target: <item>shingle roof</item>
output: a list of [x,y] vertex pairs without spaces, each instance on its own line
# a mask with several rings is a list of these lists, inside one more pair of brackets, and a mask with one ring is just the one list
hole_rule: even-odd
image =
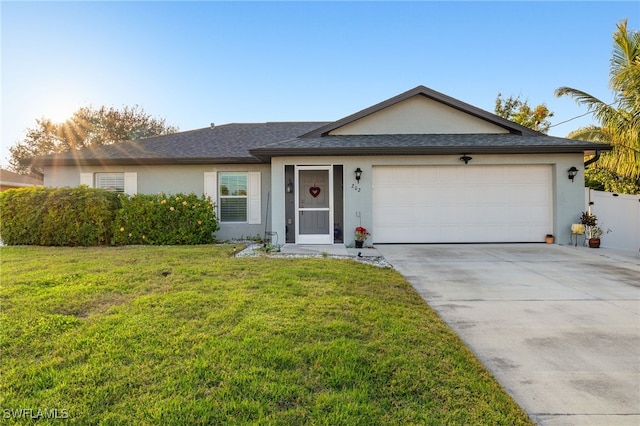
[[423,154],[494,153],[504,154],[511,153],[527,154],[532,153],[581,153],[585,151],[610,150],[611,146],[589,142],[541,135],[525,136],[513,134],[395,134],[391,135],[349,135],[295,138],[265,146],[252,149],[251,153],[264,161],[273,156],[326,155],[364,155]]
[[258,163],[258,159],[249,153],[250,149],[295,137],[327,123],[325,122],[268,122],[266,123],[235,123],[166,135],[152,137],[131,141],[127,141],[112,145],[85,149],[35,158],[33,164],[39,166],[85,164],[83,165],[114,164],[122,165],[131,164],[192,164],[215,163]]
[[[84,164],[88,165],[173,164],[252,163],[269,162],[272,156],[317,155],[373,155],[412,154],[493,153],[497,154],[516,153],[524,154],[537,153],[581,153],[586,151],[611,150],[607,145],[547,136],[445,95],[422,86],[408,91],[342,119],[332,122],[294,122],[236,123],[131,141],[123,142],[113,145],[34,158],[32,162],[36,166]],[[508,130],[509,134],[399,134],[377,135],[328,135],[333,130],[407,99],[413,96],[424,96]]]
[[18,174],[4,169],[0,169],[0,185],[7,186],[21,187],[25,187],[39,185],[43,185],[43,180],[34,177],[23,175]]

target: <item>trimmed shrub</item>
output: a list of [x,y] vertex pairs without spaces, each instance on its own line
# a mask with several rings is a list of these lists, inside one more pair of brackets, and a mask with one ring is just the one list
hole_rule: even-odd
[[82,246],[89,246],[109,244],[111,240],[115,214],[120,205],[116,194],[100,189],[79,186],[74,188],[53,188],[37,187],[14,189],[0,193],[0,236],[5,244],[12,245]]
[[205,196],[198,196],[192,193],[167,195],[159,193],[155,195],[147,195],[139,194],[132,196],[124,194],[118,194],[122,207],[117,213],[114,225],[113,238],[113,243],[119,245],[145,244],[156,245],[197,244],[208,244],[216,241],[214,233],[219,229],[218,222],[211,200]]

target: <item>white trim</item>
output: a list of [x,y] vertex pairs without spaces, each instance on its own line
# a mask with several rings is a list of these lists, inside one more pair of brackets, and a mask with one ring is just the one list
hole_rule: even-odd
[[261,172],[248,172],[248,185],[247,207],[248,209],[247,214],[248,224],[261,224]]
[[137,173],[135,172],[125,172],[124,175],[124,192],[129,195],[135,195],[137,192]]
[[[334,223],[333,186],[333,165],[323,166],[301,166],[295,165],[294,171],[295,217],[295,244],[333,244],[334,234],[333,235]],[[300,171],[307,170],[325,170],[328,172],[329,208],[300,208],[299,189],[300,182],[299,175]],[[328,234],[300,234],[300,211],[328,211],[329,215]]]
[[80,185],[86,185],[91,188],[95,187],[94,186],[94,174],[92,173],[80,173]]
[[217,170],[212,172],[204,172],[204,188],[203,195],[209,197],[214,207],[215,212],[216,210],[216,214],[219,218],[217,195]]

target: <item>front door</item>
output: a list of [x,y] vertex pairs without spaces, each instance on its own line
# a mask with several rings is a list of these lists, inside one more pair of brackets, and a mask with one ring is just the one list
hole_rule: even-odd
[[332,166],[296,166],[296,213],[297,217],[296,226],[296,244],[333,244],[333,211],[333,181]]

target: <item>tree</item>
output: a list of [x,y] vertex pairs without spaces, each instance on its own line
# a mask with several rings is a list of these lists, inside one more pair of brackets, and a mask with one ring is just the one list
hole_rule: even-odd
[[610,87],[614,93],[614,101],[608,104],[584,91],[568,87],[560,87],[555,92],[556,96],[570,96],[580,105],[585,105],[599,125],[591,125],[577,129],[569,134],[568,138],[608,143],[614,147],[611,151],[603,154],[596,164],[596,169],[601,169],[601,173],[594,173],[594,179],[608,179],[621,180],[630,179],[636,182],[636,188],[640,183],[640,31],[627,31],[627,20],[617,23],[617,30],[613,36],[614,40],[612,58],[610,62]]
[[71,118],[62,123],[55,123],[46,118],[36,119],[36,126],[27,129],[25,137],[10,148],[9,168],[18,173],[25,174],[42,171],[36,170],[31,170],[30,166],[22,164],[21,160],[44,155],[66,151],[112,144],[123,141],[158,135],[174,133],[179,128],[166,124],[164,119],[153,118],[140,107],[136,105],[132,107],[125,106],[121,109],[103,106],[97,109],[90,107],[83,107],[74,112]]
[[548,118],[553,117],[554,113],[549,110],[544,103],[539,105],[532,109],[528,104],[528,100],[522,101],[519,94],[515,99],[512,94],[505,100],[500,92],[495,100],[495,113],[499,116],[529,128],[546,134],[550,128],[551,124]]

